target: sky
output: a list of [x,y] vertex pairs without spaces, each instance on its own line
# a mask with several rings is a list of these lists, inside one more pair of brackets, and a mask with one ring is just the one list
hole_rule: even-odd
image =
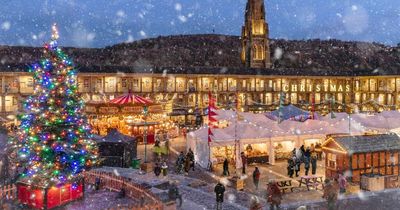
[[[14,45],[41,46],[50,36],[51,26],[55,21],[58,25],[61,37],[59,41],[63,46],[88,47],[102,47],[124,42],[130,42],[141,39],[160,36],[183,34],[207,34],[212,33],[232,35],[239,35],[244,21],[244,11],[246,0],[0,0],[0,45]],[[265,0],[271,38],[296,39],[334,39],[378,42],[390,45],[397,45],[400,41],[400,0]]]

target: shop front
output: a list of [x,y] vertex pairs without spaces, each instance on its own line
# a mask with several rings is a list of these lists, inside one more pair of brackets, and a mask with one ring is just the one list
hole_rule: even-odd
[[295,147],[295,142],[291,140],[282,140],[284,141],[274,142],[275,159],[276,160],[284,160],[289,158],[292,156],[292,152]]
[[211,151],[212,161],[214,165],[217,164],[222,164],[226,158],[230,163],[234,163],[235,161],[235,146],[233,145],[228,145],[226,146],[217,146],[211,147]]
[[201,109],[191,108],[179,108],[177,109],[173,109],[171,113],[168,114],[169,117],[171,121],[180,126],[181,128],[186,127],[192,128],[196,127],[200,127],[203,123],[203,117],[204,115]]
[[244,148],[245,148],[244,152],[247,158],[247,162],[248,164],[257,163],[263,164],[268,163],[269,159],[268,151],[268,143],[257,143],[253,144],[246,144]]

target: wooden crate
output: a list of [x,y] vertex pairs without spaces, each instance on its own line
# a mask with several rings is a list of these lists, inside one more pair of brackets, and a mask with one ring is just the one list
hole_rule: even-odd
[[375,176],[371,177],[367,176],[362,176],[361,178],[360,187],[362,190],[375,191],[381,191],[385,189],[385,177],[383,176]]
[[237,190],[244,190],[245,183],[245,179],[235,178],[231,178],[228,180],[232,183],[232,187]]
[[385,176],[385,189],[396,188],[400,188],[400,176],[396,175],[387,175],[389,176]]
[[361,185],[357,184],[350,183],[346,188],[346,194],[356,194],[360,192],[360,186]]
[[153,164],[151,163],[142,163],[140,167],[141,167],[141,170],[147,173],[148,173],[153,171]]

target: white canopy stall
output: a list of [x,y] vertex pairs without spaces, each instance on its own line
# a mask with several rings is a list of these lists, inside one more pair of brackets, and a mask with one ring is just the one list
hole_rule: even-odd
[[[244,152],[250,157],[255,156],[263,157],[267,154],[268,164],[275,164],[275,159],[286,158],[291,149],[300,147],[301,145],[310,146],[311,144],[322,143],[328,134],[350,134],[359,135],[369,131],[380,132],[396,132],[400,135],[400,113],[396,111],[388,111],[375,115],[360,114],[334,113],[334,118],[329,115],[321,117],[317,120],[308,120],[305,122],[292,121],[288,120],[279,123],[268,118],[261,114],[257,114],[231,111],[217,110],[217,119],[228,121],[228,127],[224,128],[211,129],[214,135],[210,144],[211,150],[209,152],[208,141],[208,128],[204,127],[187,135],[187,146],[194,150],[196,162],[203,167],[208,167],[209,154],[213,162],[221,162],[226,158],[233,162],[235,161],[234,146],[235,148],[235,140],[239,143],[237,153]],[[236,157],[236,164],[240,166],[240,159]]]

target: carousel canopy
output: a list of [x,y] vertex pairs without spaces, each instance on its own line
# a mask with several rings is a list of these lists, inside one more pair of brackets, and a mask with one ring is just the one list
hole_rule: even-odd
[[110,103],[121,105],[135,104],[148,105],[152,104],[153,102],[149,99],[147,99],[143,97],[136,95],[135,95],[130,92],[127,93],[127,94],[120,96],[112,100],[110,100]]

